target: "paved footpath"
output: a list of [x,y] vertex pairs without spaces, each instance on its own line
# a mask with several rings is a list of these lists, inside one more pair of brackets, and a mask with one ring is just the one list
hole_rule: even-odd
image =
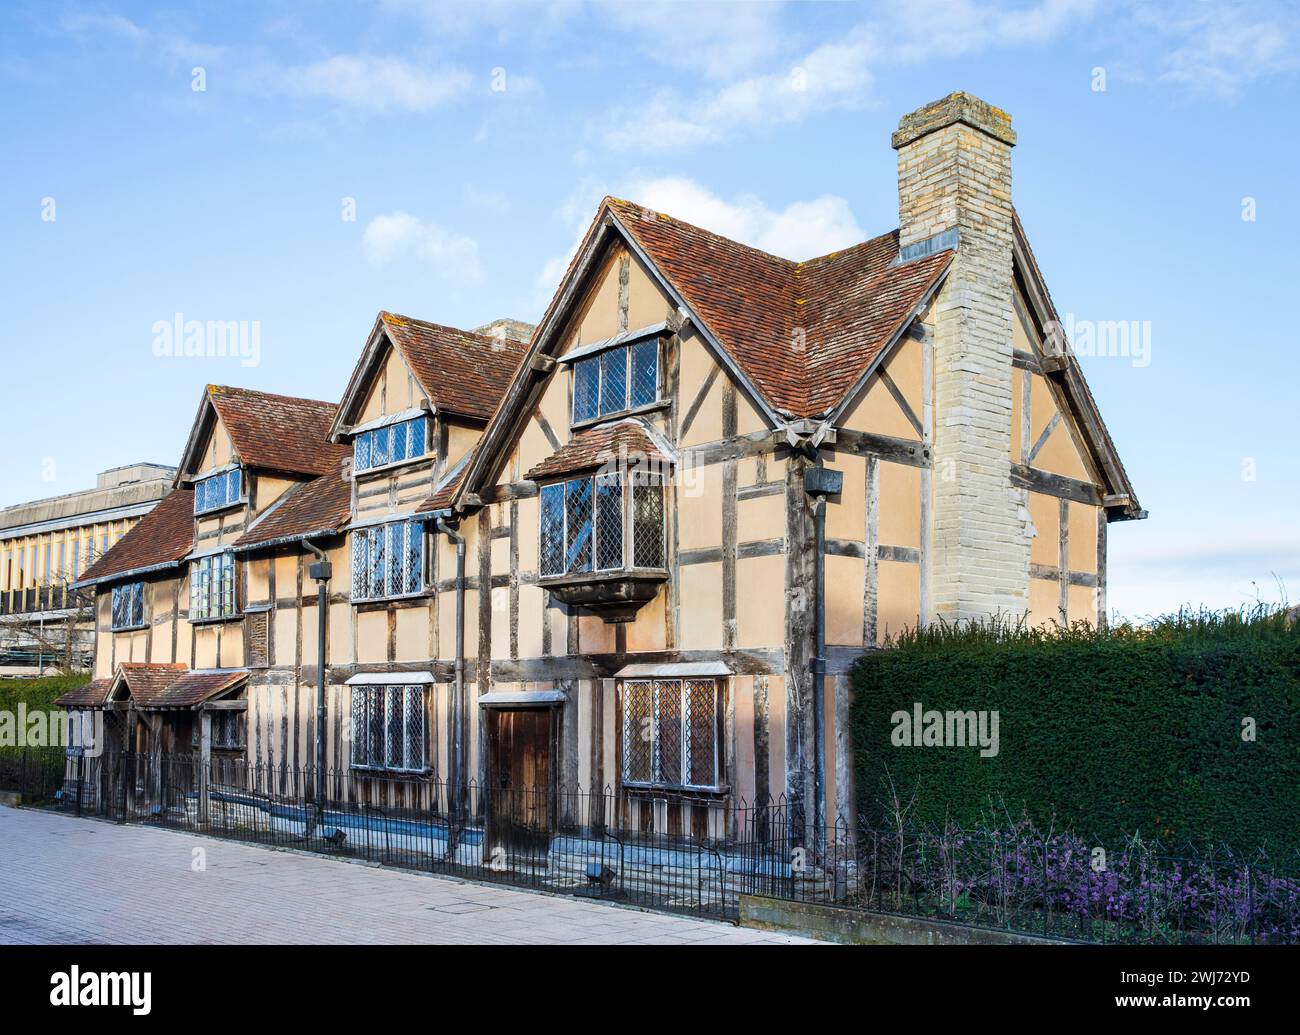
[[[354,864],[148,827],[126,826],[38,811],[0,807],[0,943],[225,944],[750,944],[811,943],[806,940],[740,928],[723,923],[641,911],[594,902]],[[204,867],[196,867],[196,851],[202,850]]]

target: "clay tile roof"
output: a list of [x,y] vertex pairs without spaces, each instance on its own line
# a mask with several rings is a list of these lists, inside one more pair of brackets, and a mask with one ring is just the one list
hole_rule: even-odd
[[899,249],[896,230],[845,250],[800,263],[780,258],[623,200],[608,197],[605,203],[773,408],[798,416],[820,415],[840,402],[947,267],[953,253],[947,251],[901,265],[893,265]]
[[79,585],[102,581],[132,571],[178,563],[192,550],[194,530],[193,507],[193,490],[189,488],[174,489],[165,497],[82,575]]
[[579,432],[556,452],[526,473],[525,478],[532,481],[542,481],[566,475],[599,468],[612,459],[627,455],[634,460],[648,459],[656,464],[667,464],[673,462],[639,420],[627,419],[610,425],[599,426]]
[[183,664],[121,663],[119,672],[125,682],[131,698],[137,706],[146,709],[176,707],[193,707],[247,679],[245,671],[192,672]]
[[92,708],[102,706],[112,683],[111,679],[97,679],[62,695],[53,702],[55,706],[66,708]]
[[459,486],[468,467],[467,463],[462,463],[456,471],[426,500],[417,509],[417,513],[428,513],[449,508]]
[[435,407],[440,410],[486,420],[492,416],[505,393],[527,349],[527,343],[480,334],[418,320],[385,311],[379,314],[386,331]]
[[235,543],[235,549],[241,550],[309,537],[313,534],[326,534],[340,532],[349,519],[351,504],[351,486],[339,470],[290,489],[283,498],[261,515]]
[[234,445],[242,463],[267,470],[320,476],[338,469],[339,462],[350,453],[349,448],[328,442],[328,434],[337,409],[335,403],[290,397],[226,386],[209,385],[208,395]]

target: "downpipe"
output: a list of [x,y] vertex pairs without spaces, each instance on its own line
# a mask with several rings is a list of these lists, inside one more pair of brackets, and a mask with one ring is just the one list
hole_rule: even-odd
[[315,556],[317,561],[309,567],[309,574],[318,584],[318,624],[316,730],[315,743],[316,765],[315,798],[319,816],[323,812],[325,796],[324,790],[326,766],[326,656],[329,600],[328,595],[328,583],[332,576],[332,566],[326,554],[310,541],[304,540],[304,547]]

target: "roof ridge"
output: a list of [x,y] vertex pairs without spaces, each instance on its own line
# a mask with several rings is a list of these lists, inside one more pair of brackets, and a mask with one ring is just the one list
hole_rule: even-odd
[[413,317],[387,310],[380,310],[380,318],[384,320],[390,319],[409,324],[414,324],[468,337],[489,345],[495,348],[499,348],[503,345],[513,346],[521,350],[527,348],[528,343],[514,339],[497,337],[490,335],[481,334],[475,331]]
[[247,387],[209,383],[206,390],[210,394],[219,394],[234,393],[293,402],[305,403],[333,408],[337,407],[337,402],[307,398],[308,397],[286,395]]

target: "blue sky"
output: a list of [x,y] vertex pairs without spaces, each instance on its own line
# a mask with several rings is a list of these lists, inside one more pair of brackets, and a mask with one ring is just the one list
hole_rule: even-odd
[[[1080,321],[1149,321],[1150,357],[1086,356],[1081,361],[1150,519],[1111,527],[1110,606],[1135,617],[1190,603],[1221,607],[1300,594],[1294,325],[1281,320],[1296,292],[1299,11],[1290,3],[912,0],[894,3],[363,3],[88,4],[16,1],[0,12],[0,68],[5,144],[0,170],[0,424],[8,444],[0,471],[0,505],[85,488],[99,469],[144,459],[176,463],[205,382],[227,383],[335,400],[380,308],[465,327],[505,315],[535,321],[600,196],[614,192],[794,259],[822,253],[896,226],[895,164],[888,138],[900,115],[957,88],[1008,109],[1017,130],[1014,197],[1059,309]],[[157,356],[155,324],[183,319],[258,322],[260,350],[255,367],[232,357]]]

